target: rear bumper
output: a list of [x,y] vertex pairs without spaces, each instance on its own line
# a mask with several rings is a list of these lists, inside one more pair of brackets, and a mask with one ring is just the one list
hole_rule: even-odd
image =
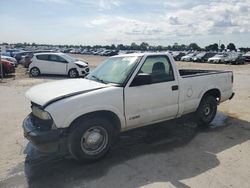
[[32,145],[40,151],[49,153],[56,152],[64,152],[67,150],[66,145],[66,140],[65,131],[64,129],[60,129],[42,130],[38,128],[33,124],[31,116],[27,116],[23,122],[23,125],[24,137],[28,139],[32,144]]

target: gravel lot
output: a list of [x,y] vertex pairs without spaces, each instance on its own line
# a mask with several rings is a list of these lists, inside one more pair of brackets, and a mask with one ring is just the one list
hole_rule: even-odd
[[[193,187],[201,188],[212,187],[231,187],[250,188],[250,182],[250,122],[250,86],[249,82],[250,76],[250,65],[219,65],[177,62],[177,66],[183,68],[216,69],[233,70],[235,76],[234,87],[236,94],[233,100],[221,104],[212,128],[206,130],[197,128],[191,117],[187,116],[177,120],[149,126],[131,131],[122,134],[118,142],[104,159],[91,164],[79,164],[66,156],[55,155],[46,155],[38,152],[24,139],[21,125],[24,118],[30,111],[30,102],[25,99],[24,95],[25,91],[34,85],[45,82],[68,78],[56,76],[42,76],[38,78],[29,78],[24,69],[18,66],[16,76],[10,76],[0,84],[0,135],[1,141],[0,150],[0,187],[100,187],[104,188],[121,187],[178,187],[182,188]],[[94,67],[107,57],[77,55],[77,57],[89,61],[91,67]]]

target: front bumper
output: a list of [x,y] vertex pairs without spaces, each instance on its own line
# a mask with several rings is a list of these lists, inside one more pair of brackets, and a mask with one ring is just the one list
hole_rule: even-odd
[[85,76],[89,74],[89,70],[91,70],[87,67],[85,68],[84,68],[78,71],[79,72],[79,76]]
[[66,142],[67,138],[64,129],[56,129],[46,130],[42,130],[33,123],[31,115],[28,115],[23,122],[23,125],[24,137],[28,139],[32,144],[32,145],[40,151],[49,153],[56,152],[64,152],[67,150],[66,146],[67,146]]

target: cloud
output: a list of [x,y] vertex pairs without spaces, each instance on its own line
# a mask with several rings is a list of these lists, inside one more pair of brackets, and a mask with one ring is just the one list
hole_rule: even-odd
[[[147,39],[148,36],[151,40],[154,38],[158,40],[173,37],[205,36],[205,35],[243,33],[250,32],[250,5],[249,0],[229,1],[224,0],[220,1],[212,1],[196,3],[191,3],[191,5],[177,1],[177,3],[173,2],[172,4],[177,11],[159,10],[160,14],[156,14],[151,18],[146,19],[143,15],[136,18],[131,18],[123,16],[108,16],[103,20],[96,21],[98,23],[102,22],[102,31],[104,29],[106,38],[110,41],[112,37],[116,41],[119,37],[124,39],[126,41],[134,41],[139,40],[139,38]],[[168,3],[162,3],[165,7],[169,5]]]
[[109,10],[113,8],[114,7],[119,7],[121,4],[122,3],[118,0],[100,0],[98,4],[99,8],[99,10]]
[[[217,38],[222,38],[226,35],[230,35],[239,36],[243,34],[248,37],[243,39],[247,45],[250,38],[250,0],[196,0],[198,1],[188,0],[185,1],[181,0],[172,1],[160,0],[155,1],[149,0],[94,0],[90,1],[82,0],[31,0],[34,2],[46,3],[50,3],[47,10],[40,10],[35,8],[30,10],[30,16],[22,17],[25,13],[17,15],[17,11],[26,10],[22,8],[18,9],[14,8],[12,13],[9,9],[5,15],[12,16],[16,14],[17,22],[21,22],[18,19],[27,21],[29,27],[37,24],[37,29],[33,28],[32,33],[41,34],[41,29],[50,30],[52,34],[57,28],[61,28],[66,36],[73,36],[84,41],[94,41],[95,44],[116,42],[129,43],[136,41],[146,41],[161,45],[165,41],[184,41],[195,40],[204,36],[210,40],[214,41],[214,36],[221,36]],[[44,17],[39,17],[47,12],[52,15],[49,19]],[[3,5],[9,1],[1,3],[2,12],[5,10]],[[56,6],[51,6],[52,3],[60,5],[60,9]],[[41,18],[38,25],[38,18]],[[11,21],[10,25],[15,23]],[[26,6],[23,2],[21,5]]]
[[169,23],[172,25],[180,25],[180,23],[178,17],[174,16],[170,16],[169,19]]

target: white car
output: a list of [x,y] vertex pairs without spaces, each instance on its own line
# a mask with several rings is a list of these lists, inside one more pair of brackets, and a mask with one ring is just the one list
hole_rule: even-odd
[[247,60],[249,63],[250,59],[250,52],[247,52],[247,53],[243,55],[243,56],[246,62]]
[[194,113],[198,126],[209,126],[216,114],[217,110],[217,105],[233,97],[233,73],[228,71],[177,69],[176,65],[171,55],[164,53],[141,53],[139,54],[129,54],[114,56],[110,58],[100,65],[84,79],[74,79],[51,82],[35,86],[26,92],[26,96],[31,102],[32,113],[26,117],[23,123],[24,135],[38,149],[45,152],[68,152],[74,157],[79,160],[90,161],[96,160],[103,156],[109,149],[121,132],[143,126],[172,119],[177,118],[189,113]]
[[29,66],[29,70],[30,74],[34,77],[38,76],[41,74],[52,74],[63,75],[67,75],[72,78],[75,78],[81,76],[86,76],[89,72],[89,70],[88,63],[76,59],[66,54],[62,53],[36,53],[38,54],[34,54],[33,58],[31,59],[32,63]]
[[215,56],[208,59],[208,63],[214,63],[218,64],[222,63],[226,63],[230,62],[231,59],[230,54],[226,53],[219,53],[215,55]]
[[186,55],[181,57],[181,61],[191,61],[192,59],[195,55],[196,54],[188,54]]

